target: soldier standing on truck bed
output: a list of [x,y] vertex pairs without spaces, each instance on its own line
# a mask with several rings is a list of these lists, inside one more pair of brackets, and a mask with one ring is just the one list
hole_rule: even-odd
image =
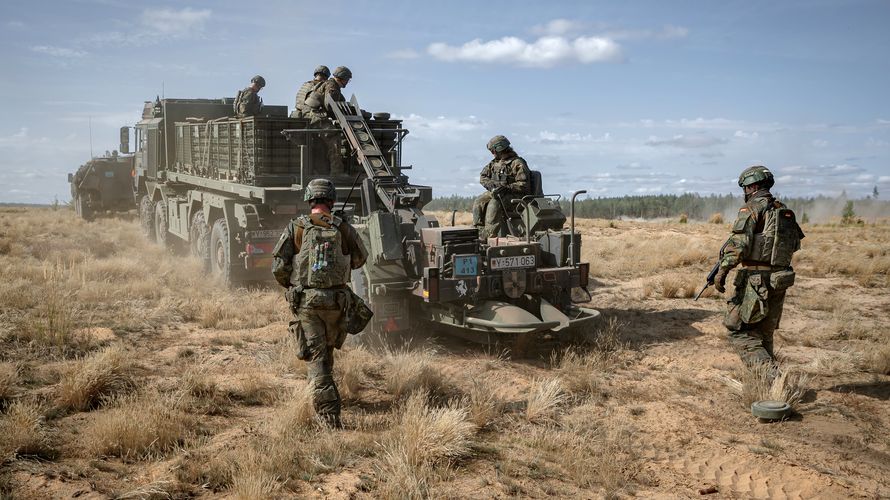
[[715,288],[724,294],[727,276],[730,270],[741,264],[734,280],[735,294],[729,302],[724,324],[729,332],[729,340],[746,365],[766,364],[770,366],[772,376],[777,375],[777,366],[773,346],[773,335],[781,318],[786,289],[793,285],[795,274],[791,265],[792,256],[800,247],[800,241],[804,236],[791,210],[772,196],[769,190],[774,185],[774,176],[765,166],[753,166],[743,170],[737,184],[744,189],[745,204],[740,210],[720,259],[718,272],[714,279]]
[[331,72],[329,68],[323,64],[314,69],[314,78],[302,84],[296,95],[295,106],[291,117],[296,118],[307,118],[309,110],[305,103],[306,98],[321,87],[330,78]]
[[261,75],[256,75],[251,80],[251,84],[237,94],[234,104],[234,109],[236,116],[240,118],[259,115],[262,110],[262,99],[258,96],[258,92],[266,85],[265,79]]
[[343,158],[340,152],[341,134],[329,116],[325,104],[325,97],[330,96],[335,102],[345,102],[341,89],[346,87],[352,76],[351,70],[344,66],[339,66],[333,71],[332,78],[328,79],[325,83],[309,95],[304,102],[309,109],[308,116],[310,120],[310,128],[326,130],[338,130],[334,132],[320,133],[321,138],[325,145],[330,166],[330,175],[341,175],[346,173]]
[[512,148],[509,140],[504,135],[496,135],[487,144],[487,149],[494,155],[494,159],[485,166],[480,175],[480,182],[487,191],[478,197],[473,203],[473,224],[480,228],[480,239],[487,240],[490,236],[505,236],[507,230],[506,209],[512,209],[512,204],[509,200],[530,194],[530,170],[525,160],[517,155]]
[[342,347],[347,331],[350,311],[354,309],[356,298],[347,286],[350,270],[362,267],[367,257],[367,253],[356,230],[346,222],[331,214],[336,198],[336,188],[328,179],[314,179],[307,185],[304,198],[311,205],[311,213],[291,220],[281,236],[273,251],[272,271],[277,281],[288,290],[284,293],[295,316],[288,329],[296,337],[298,358],[308,362],[308,378],[313,390],[313,402],[317,415],[331,427],[341,428],[340,416],[341,401],[333,376],[333,349]]

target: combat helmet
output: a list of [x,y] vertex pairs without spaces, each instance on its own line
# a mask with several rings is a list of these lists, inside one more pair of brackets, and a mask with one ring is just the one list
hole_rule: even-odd
[[336,201],[337,195],[335,185],[328,179],[319,178],[311,181],[309,183],[306,187],[304,194],[304,201],[309,201],[321,199]]
[[264,78],[260,75],[256,75],[251,79],[251,83],[256,83],[258,84],[260,88],[262,88],[266,86],[266,82]]
[[343,66],[339,66],[333,71],[332,75],[337,78],[348,80],[352,78],[351,70],[347,67]]
[[740,175],[738,181],[738,185],[743,188],[752,184],[757,184],[768,189],[774,185],[774,177],[771,171],[764,166],[757,165],[746,168]]
[[496,135],[489,140],[486,146],[488,150],[494,153],[498,153],[503,151],[509,148],[511,143],[505,136],[501,135]]
[[331,72],[329,68],[327,66],[323,65],[319,65],[319,66],[315,68],[313,75],[314,76],[320,74],[322,74],[326,79],[330,77],[331,76]]

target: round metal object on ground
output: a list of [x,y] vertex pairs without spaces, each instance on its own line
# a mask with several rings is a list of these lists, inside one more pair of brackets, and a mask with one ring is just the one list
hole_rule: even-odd
[[791,414],[791,407],[786,402],[765,400],[752,403],[751,409],[753,416],[767,420],[780,420],[787,417]]

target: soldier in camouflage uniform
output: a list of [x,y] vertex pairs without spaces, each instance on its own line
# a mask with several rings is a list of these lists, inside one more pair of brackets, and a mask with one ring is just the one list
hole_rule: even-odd
[[473,224],[480,228],[480,238],[485,240],[489,237],[506,235],[508,231],[505,210],[514,208],[509,200],[530,194],[530,170],[525,160],[517,155],[512,148],[508,139],[502,135],[496,135],[487,144],[487,149],[494,155],[494,159],[485,166],[480,175],[480,182],[487,191],[478,197],[473,203]]
[[265,79],[261,75],[256,75],[251,80],[251,84],[237,94],[234,104],[234,110],[237,117],[241,118],[251,116],[256,116],[260,114],[262,110],[262,99],[258,96],[258,92],[266,85]]
[[714,283],[717,290],[724,294],[728,272],[740,264],[734,280],[735,294],[729,302],[724,324],[729,331],[729,340],[744,362],[749,366],[761,363],[770,365],[774,376],[777,368],[773,345],[773,333],[779,325],[786,291],[794,282],[794,272],[791,266],[792,254],[800,248],[800,240],[805,236],[796,221],[794,213],[771,195],[769,189],[774,185],[774,176],[765,166],[752,166],[741,172],[738,183],[745,193],[745,203],[732,227],[732,232],[721,253],[719,268]]
[[340,427],[340,398],[333,376],[333,349],[342,347],[346,336],[344,311],[351,306],[350,301],[355,300],[347,287],[350,271],[363,265],[367,257],[367,253],[356,230],[351,225],[331,214],[336,198],[334,183],[326,179],[315,179],[307,185],[304,198],[311,206],[311,213],[292,220],[285,229],[274,249],[272,271],[277,281],[288,290],[285,294],[294,315],[288,330],[296,337],[298,358],[308,362],[308,378],[313,390],[313,402],[317,415],[331,427]]
[[328,67],[324,65],[319,65],[314,72],[314,78],[302,84],[296,95],[295,106],[291,117],[296,118],[307,118],[309,110],[305,103],[306,98],[314,92],[322,87],[329,78],[331,73]]
[[[346,87],[352,76],[351,70],[344,66],[336,67],[331,78],[325,81],[324,85],[309,94],[304,102],[308,110],[307,116],[310,120],[309,128],[328,130],[338,130],[329,116],[328,111],[325,107],[325,97],[329,96],[336,102],[345,102],[341,89]],[[342,155],[340,151],[341,137],[340,132],[320,133],[321,138],[327,149],[331,175],[341,175],[346,173]]]

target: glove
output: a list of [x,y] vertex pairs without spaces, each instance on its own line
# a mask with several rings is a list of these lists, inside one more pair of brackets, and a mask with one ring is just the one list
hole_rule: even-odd
[[492,191],[493,196],[498,196],[506,192],[508,187],[501,185],[495,187]]
[[721,294],[725,293],[725,286],[727,277],[729,272],[728,268],[721,267],[716,276],[715,277],[714,285],[716,290]]

